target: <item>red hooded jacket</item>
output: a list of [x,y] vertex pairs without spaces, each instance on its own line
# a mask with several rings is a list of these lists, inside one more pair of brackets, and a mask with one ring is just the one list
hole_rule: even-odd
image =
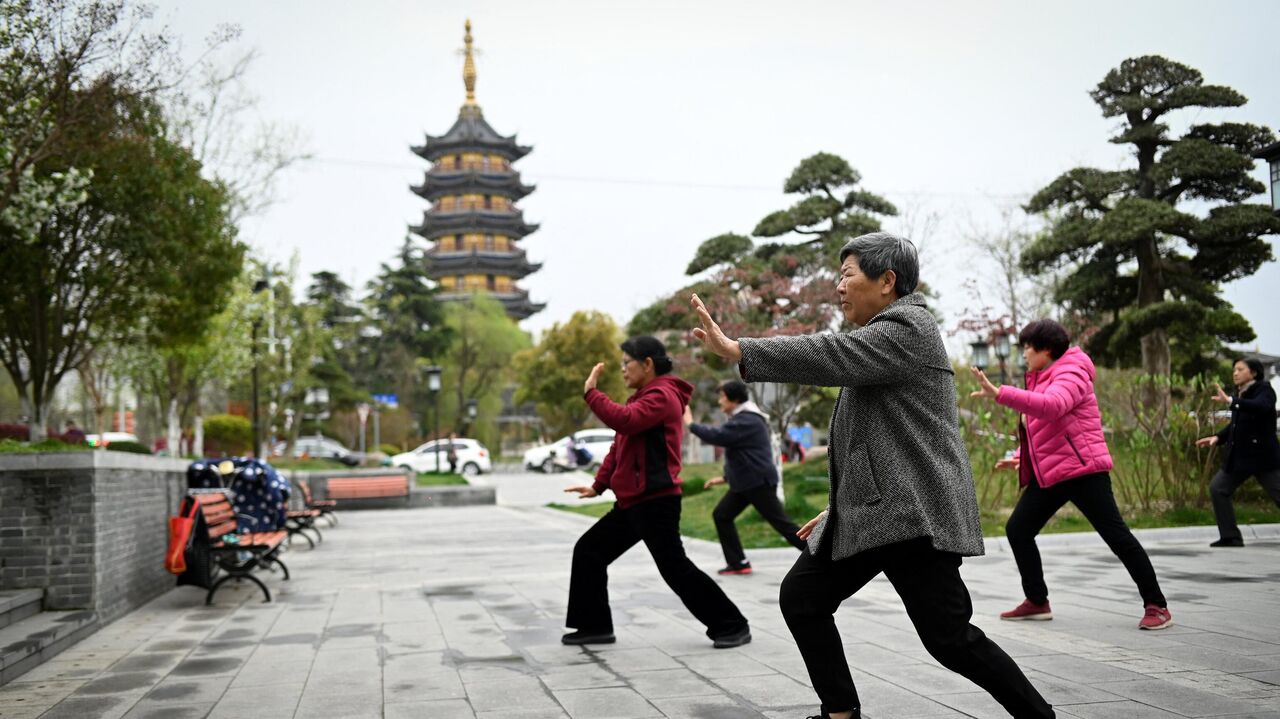
[[660,375],[638,390],[622,406],[612,401],[601,391],[592,388],[585,395],[585,400],[594,414],[607,426],[617,431],[614,442],[598,470],[593,486],[597,493],[612,489],[620,508],[625,509],[642,501],[681,494],[679,474],[682,466],[683,411],[692,393],[692,384],[671,375]]

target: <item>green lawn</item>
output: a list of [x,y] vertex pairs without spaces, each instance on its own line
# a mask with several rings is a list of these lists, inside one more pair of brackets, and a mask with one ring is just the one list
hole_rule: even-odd
[[342,470],[355,469],[333,459],[323,458],[291,459],[281,458],[270,459],[270,464],[277,469],[284,469],[310,471]]
[[[681,518],[681,533],[686,536],[717,542],[717,536],[711,514],[716,504],[728,489],[724,485],[702,490],[704,479],[721,474],[720,465],[687,465],[682,475],[684,479],[684,497]],[[829,485],[825,475],[825,460],[818,460],[798,465],[788,465],[784,471],[785,505],[788,515],[799,525],[817,515],[827,504]],[[1144,512],[1133,510],[1124,510],[1125,521],[1133,528],[1149,528],[1214,525],[1213,511],[1207,506]],[[782,547],[788,545],[759,515],[752,507],[738,516],[737,527],[745,548]],[[1280,508],[1243,492],[1236,504],[1237,519],[1241,524],[1280,523]],[[1044,533],[1092,531],[1092,527],[1073,506],[1068,505],[1058,512],[1045,528]],[[982,512],[983,536],[1003,536],[1009,509]],[[554,503],[551,507],[599,518],[613,507],[612,503],[581,505]]]
[[470,484],[462,475],[451,473],[438,473],[433,472],[429,473],[417,473],[416,486],[464,485]]

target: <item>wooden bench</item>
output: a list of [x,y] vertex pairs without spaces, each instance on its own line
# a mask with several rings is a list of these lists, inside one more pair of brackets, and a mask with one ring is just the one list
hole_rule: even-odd
[[[320,509],[306,508],[289,510],[286,514],[286,530],[288,534],[290,546],[292,546],[293,537],[301,536],[307,541],[310,548],[314,548],[323,538],[319,529],[315,524],[316,520],[324,515]],[[315,533],[315,540],[308,534],[308,530]]]
[[410,495],[410,484],[408,475],[399,475],[358,477],[331,478],[327,482],[327,495],[330,499],[341,500],[404,497],[408,499]]
[[[205,604],[210,605],[217,589],[229,580],[239,581],[247,579],[255,584],[263,591],[266,603],[272,600],[269,590],[252,572],[259,568],[269,568],[274,564],[281,569],[285,580],[289,579],[289,570],[279,558],[279,552],[288,535],[286,530],[245,533],[237,533],[237,516],[228,494],[222,491],[190,493],[187,500],[198,502],[207,530],[207,542],[198,542],[193,545],[206,547],[212,562],[225,573],[209,587]],[[233,534],[237,541],[228,542],[223,539]]]
[[333,499],[324,499],[318,500],[313,498],[309,484],[306,480],[298,479],[296,484],[304,501],[304,505],[307,509],[319,511],[322,517],[326,519],[331,527],[337,525],[338,521],[335,509],[337,502]]

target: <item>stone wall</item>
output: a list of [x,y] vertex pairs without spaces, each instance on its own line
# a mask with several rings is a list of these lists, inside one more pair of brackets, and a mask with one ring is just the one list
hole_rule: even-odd
[[174,586],[174,578],[163,568],[168,517],[175,514],[186,484],[185,461],[114,452],[95,451],[58,454],[17,454],[0,456],[0,589],[44,589],[46,610],[86,609],[94,611],[102,622],[117,618]]

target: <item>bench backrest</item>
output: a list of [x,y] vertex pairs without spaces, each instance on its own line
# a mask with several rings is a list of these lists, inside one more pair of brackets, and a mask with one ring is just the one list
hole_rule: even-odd
[[211,539],[216,541],[226,534],[233,534],[237,532],[237,515],[229,498],[223,491],[197,493],[190,495],[199,505]]
[[409,496],[409,478],[404,475],[387,476],[332,478],[327,481],[327,494],[330,499],[352,499]]
[[303,479],[299,479],[294,481],[299,488],[305,505],[310,505],[313,500],[309,483]]

